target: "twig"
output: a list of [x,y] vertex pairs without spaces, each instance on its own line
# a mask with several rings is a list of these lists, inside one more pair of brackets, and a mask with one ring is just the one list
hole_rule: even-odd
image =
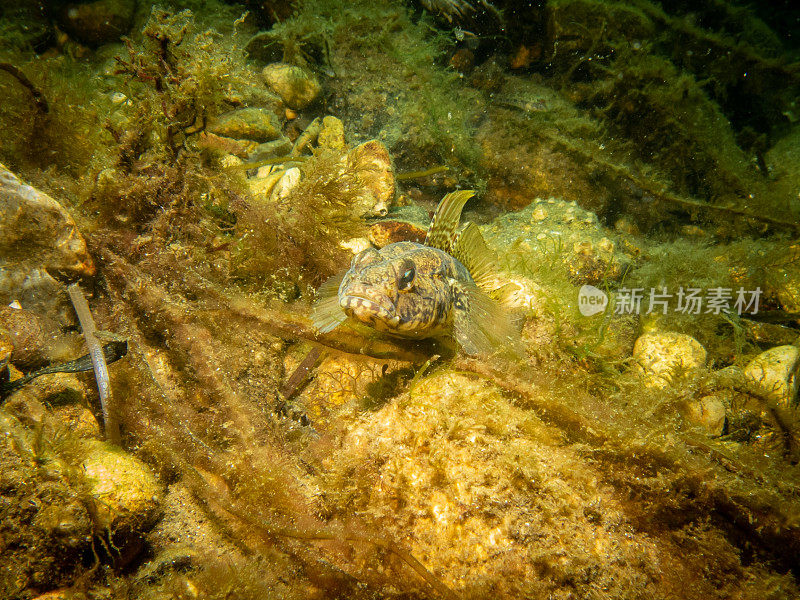
[[309,377],[309,373],[316,363],[322,354],[323,350],[320,346],[314,346],[298,366],[280,389],[280,393],[285,400],[289,400],[293,397],[300,387]]
[[110,411],[111,389],[107,366],[102,346],[95,335],[96,327],[86,299],[78,283],[73,283],[68,288],[68,292],[81,326],[92,363],[98,388],[100,402],[103,418],[106,437],[113,444],[120,444],[120,435],[117,422],[112,416]]
[[10,63],[0,62],[0,70],[3,70],[7,72],[17,79],[20,84],[27,88],[33,97],[36,106],[42,114],[47,114],[49,111],[49,105],[43,94],[28,78],[20,69]]

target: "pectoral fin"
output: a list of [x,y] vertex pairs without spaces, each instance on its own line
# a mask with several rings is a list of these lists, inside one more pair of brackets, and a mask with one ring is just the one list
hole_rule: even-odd
[[496,352],[511,353],[518,356],[524,355],[519,332],[508,314],[499,304],[473,284],[458,284],[455,289],[454,324],[454,335],[466,353],[473,355],[488,355]]
[[345,274],[344,272],[330,278],[324,283],[320,287],[317,292],[317,298],[312,309],[312,318],[314,326],[320,333],[327,333],[333,330],[344,321],[347,317],[339,304],[338,290]]

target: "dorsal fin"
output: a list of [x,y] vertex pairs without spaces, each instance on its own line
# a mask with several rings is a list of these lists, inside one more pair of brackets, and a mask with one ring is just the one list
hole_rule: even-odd
[[456,232],[463,207],[468,200],[476,194],[474,190],[459,190],[447,194],[440,202],[431,221],[425,241],[425,245],[439,249],[452,255],[456,240]]
[[458,260],[468,269],[474,281],[485,290],[488,286],[495,272],[494,267],[498,260],[496,254],[488,248],[478,226],[474,223],[469,223],[458,236],[452,254]]

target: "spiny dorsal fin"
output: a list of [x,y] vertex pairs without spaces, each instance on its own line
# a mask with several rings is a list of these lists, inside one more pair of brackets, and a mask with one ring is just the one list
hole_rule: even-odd
[[480,286],[485,288],[489,285],[494,274],[494,267],[497,263],[497,257],[493,251],[488,248],[478,226],[470,222],[459,235],[453,249],[452,255],[468,269],[474,281]]
[[448,194],[441,200],[431,221],[425,241],[425,245],[439,249],[452,255],[456,239],[456,230],[458,226],[462,210],[466,202],[476,194],[473,190],[459,190]]

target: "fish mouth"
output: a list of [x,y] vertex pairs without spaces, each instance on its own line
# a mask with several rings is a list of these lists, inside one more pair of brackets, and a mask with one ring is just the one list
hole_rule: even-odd
[[[394,305],[388,302],[381,303],[363,296],[353,295],[340,296],[340,305],[344,312],[350,317],[367,324],[374,326],[378,324],[382,324],[391,328],[397,328],[400,323],[400,317],[396,314]],[[388,303],[390,307],[385,306]]]

